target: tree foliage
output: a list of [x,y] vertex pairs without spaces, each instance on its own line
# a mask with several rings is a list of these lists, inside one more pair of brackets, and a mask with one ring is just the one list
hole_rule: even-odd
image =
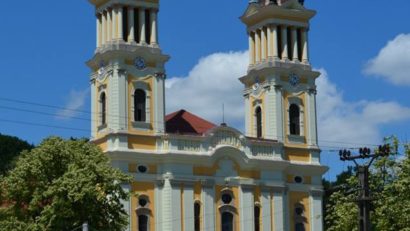
[[43,141],[37,148],[24,152],[17,162],[15,167],[0,183],[3,208],[0,212],[0,230],[26,230],[41,231],[48,230],[69,231],[81,226],[85,221],[95,230],[108,230],[112,231],[121,230],[127,223],[127,216],[120,202],[129,196],[121,189],[121,183],[130,182],[130,177],[111,167],[108,157],[102,153],[99,148],[85,140],[64,140],[60,138],[52,137]]
[[13,168],[14,164],[14,160],[18,157],[23,150],[30,150],[34,147],[33,146],[26,142],[16,137],[4,135],[0,134],[0,175],[5,175],[7,171],[8,171]]
[[[408,144],[400,145],[397,139],[393,137],[387,140],[392,148],[392,155],[388,157],[382,157],[377,159],[371,169],[369,178],[372,201],[371,222],[374,231],[410,231],[410,149]],[[358,230],[358,209],[356,201],[358,197],[358,181],[356,175],[351,172],[351,176],[345,172],[342,175],[347,178],[343,181],[337,181],[332,183],[328,182],[325,186],[327,186],[327,192],[325,200],[325,226],[327,231],[343,231]]]

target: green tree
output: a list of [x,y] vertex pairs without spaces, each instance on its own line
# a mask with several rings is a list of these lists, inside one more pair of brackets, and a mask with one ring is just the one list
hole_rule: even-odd
[[[373,208],[371,212],[372,226],[375,231],[410,231],[410,152],[409,145],[400,145],[397,139],[393,137],[386,140],[390,145],[393,154],[388,157],[381,157],[377,159],[371,169],[369,178]],[[343,184],[330,184],[329,188],[334,190],[327,190],[328,199],[325,205],[325,224],[326,230],[331,231],[358,230],[358,209],[355,201],[358,196],[358,181],[356,176],[352,174]],[[405,154],[398,155],[400,152]]]
[[15,161],[15,160],[20,154],[23,150],[30,150],[34,147],[28,143],[27,142],[16,137],[4,135],[0,134],[0,175],[5,175],[7,171],[8,171],[13,168]]
[[69,231],[74,229],[86,222],[95,230],[120,231],[127,223],[127,216],[120,202],[129,196],[121,189],[121,183],[130,182],[130,177],[111,167],[108,157],[96,146],[84,140],[64,140],[60,138],[53,137],[45,140],[36,148],[23,152],[14,169],[10,171],[8,175],[1,180],[0,185],[3,207],[0,211],[0,230],[11,231],[18,230],[42,231],[46,230]]

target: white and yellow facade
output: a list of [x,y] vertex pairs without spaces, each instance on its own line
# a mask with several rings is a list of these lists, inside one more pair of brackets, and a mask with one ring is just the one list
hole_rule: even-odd
[[129,231],[145,230],[154,231],[194,231],[198,230],[237,231],[261,230],[266,231],[298,230],[323,231],[322,202],[322,176],[328,169],[320,164],[320,151],[317,141],[316,108],[316,90],[315,79],[320,75],[310,67],[308,55],[308,37],[309,21],[316,12],[306,9],[298,0],[276,1],[252,1],[241,19],[248,27],[250,62],[248,74],[239,79],[244,85],[246,134],[224,125],[214,127],[201,134],[167,133],[165,117],[165,64],[170,57],[161,52],[158,37],[157,17],[160,0],[89,0],[96,8],[97,48],[93,58],[86,64],[91,68],[92,110],[92,140],[112,159],[112,165],[135,177],[133,183],[123,187],[132,194],[129,200],[122,203],[129,214]]

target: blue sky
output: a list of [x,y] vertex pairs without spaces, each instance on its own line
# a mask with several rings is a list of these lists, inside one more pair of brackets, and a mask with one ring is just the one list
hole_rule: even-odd
[[[318,101],[322,115],[319,119],[322,133],[323,159],[324,164],[337,163],[335,153],[326,151],[345,145],[349,147],[361,144],[377,144],[384,135],[396,134],[402,139],[410,138],[410,117],[409,76],[406,81],[406,74],[410,72],[410,38],[409,15],[410,1],[406,0],[384,1],[358,0],[305,0],[307,7],[319,11],[312,21],[310,35],[310,53],[312,65],[323,73],[319,88],[323,93]],[[0,133],[14,135],[36,144],[49,135],[58,135],[66,137],[89,136],[89,71],[85,63],[93,54],[95,47],[95,20],[92,6],[86,1],[32,1],[4,1],[0,18],[1,77],[0,92]],[[193,92],[213,94],[224,101],[228,110],[235,114],[227,114],[228,123],[236,127],[242,128],[241,85],[236,80],[247,66],[219,69],[218,64],[226,62],[230,64],[246,64],[248,40],[239,18],[247,6],[247,0],[169,1],[162,0],[159,21],[160,44],[164,52],[172,56],[166,68],[169,76],[167,94],[168,112],[184,107],[219,124],[221,103],[213,98],[204,98],[210,106],[199,108],[182,99],[191,93],[180,89],[181,85],[191,85],[198,88]],[[211,86],[199,87],[194,83],[207,78],[211,81],[220,82],[223,86],[213,92]],[[86,113],[71,113],[44,105],[63,107],[73,107]],[[331,176],[346,166],[342,164],[332,164]],[[40,105],[18,103],[9,99],[36,103]],[[50,126],[46,127],[23,124],[19,121]],[[58,118],[59,113],[79,118]],[[74,128],[78,130],[57,129],[52,126]],[[344,144],[329,141],[338,141]]]

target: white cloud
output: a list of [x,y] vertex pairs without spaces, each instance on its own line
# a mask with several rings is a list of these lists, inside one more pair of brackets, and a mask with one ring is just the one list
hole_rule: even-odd
[[[332,146],[357,146],[351,144],[359,144],[377,144],[382,141],[381,126],[391,123],[404,121],[410,119],[410,109],[402,106],[396,102],[374,101],[370,101],[348,102],[343,99],[343,93],[329,80],[327,72],[321,68],[321,77],[317,80],[318,92],[317,98],[319,138],[323,146],[329,145]],[[341,143],[346,143],[345,145]]]
[[[166,81],[167,108],[169,113],[183,108],[216,123],[221,122],[221,103],[225,103],[227,121],[229,125],[242,129],[244,122],[244,104],[242,95],[243,85],[239,82],[238,78],[246,74],[248,62],[248,52],[233,52],[229,53],[218,53],[202,58],[186,77],[171,78]],[[343,98],[343,94],[329,78],[325,70],[321,69],[322,76],[317,80],[318,90],[317,100],[319,137],[322,146],[334,146],[339,147],[346,143],[350,146],[354,144],[379,144],[383,139],[381,131],[382,126],[396,122],[402,122],[410,118],[410,108],[406,108],[395,102],[371,101],[348,102]]]
[[243,87],[238,78],[246,74],[249,60],[247,52],[231,52],[229,53],[216,53],[200,59],[198,63],[190,72],[187,77],[176,77],[167,79],[166,86],[166,101],[168,112],[172,112],[181,109],[185,109],[215,123],[220,123],[222,119],[222,104],[225,103],[225,117],[228,124],[233,125],[242,124],[244,116],[243,101],[242,91]]
[[88,88],[84,90],[71,90],[69,94],[67,102],[64,108],[56,112],[56,118],[66,120],[66,119],[70,119],[80,114],[80,110],[84,105],[86,100],[89,93],[89,89]]
[[389,41],[385,47],[381,49],[381,50],[377,56],[369,61],[364,70],[365,74],[376,76],[383,78],[392,83],[396,85],[406,85],[410,86],[410,34],[401,34],[391,41]]

